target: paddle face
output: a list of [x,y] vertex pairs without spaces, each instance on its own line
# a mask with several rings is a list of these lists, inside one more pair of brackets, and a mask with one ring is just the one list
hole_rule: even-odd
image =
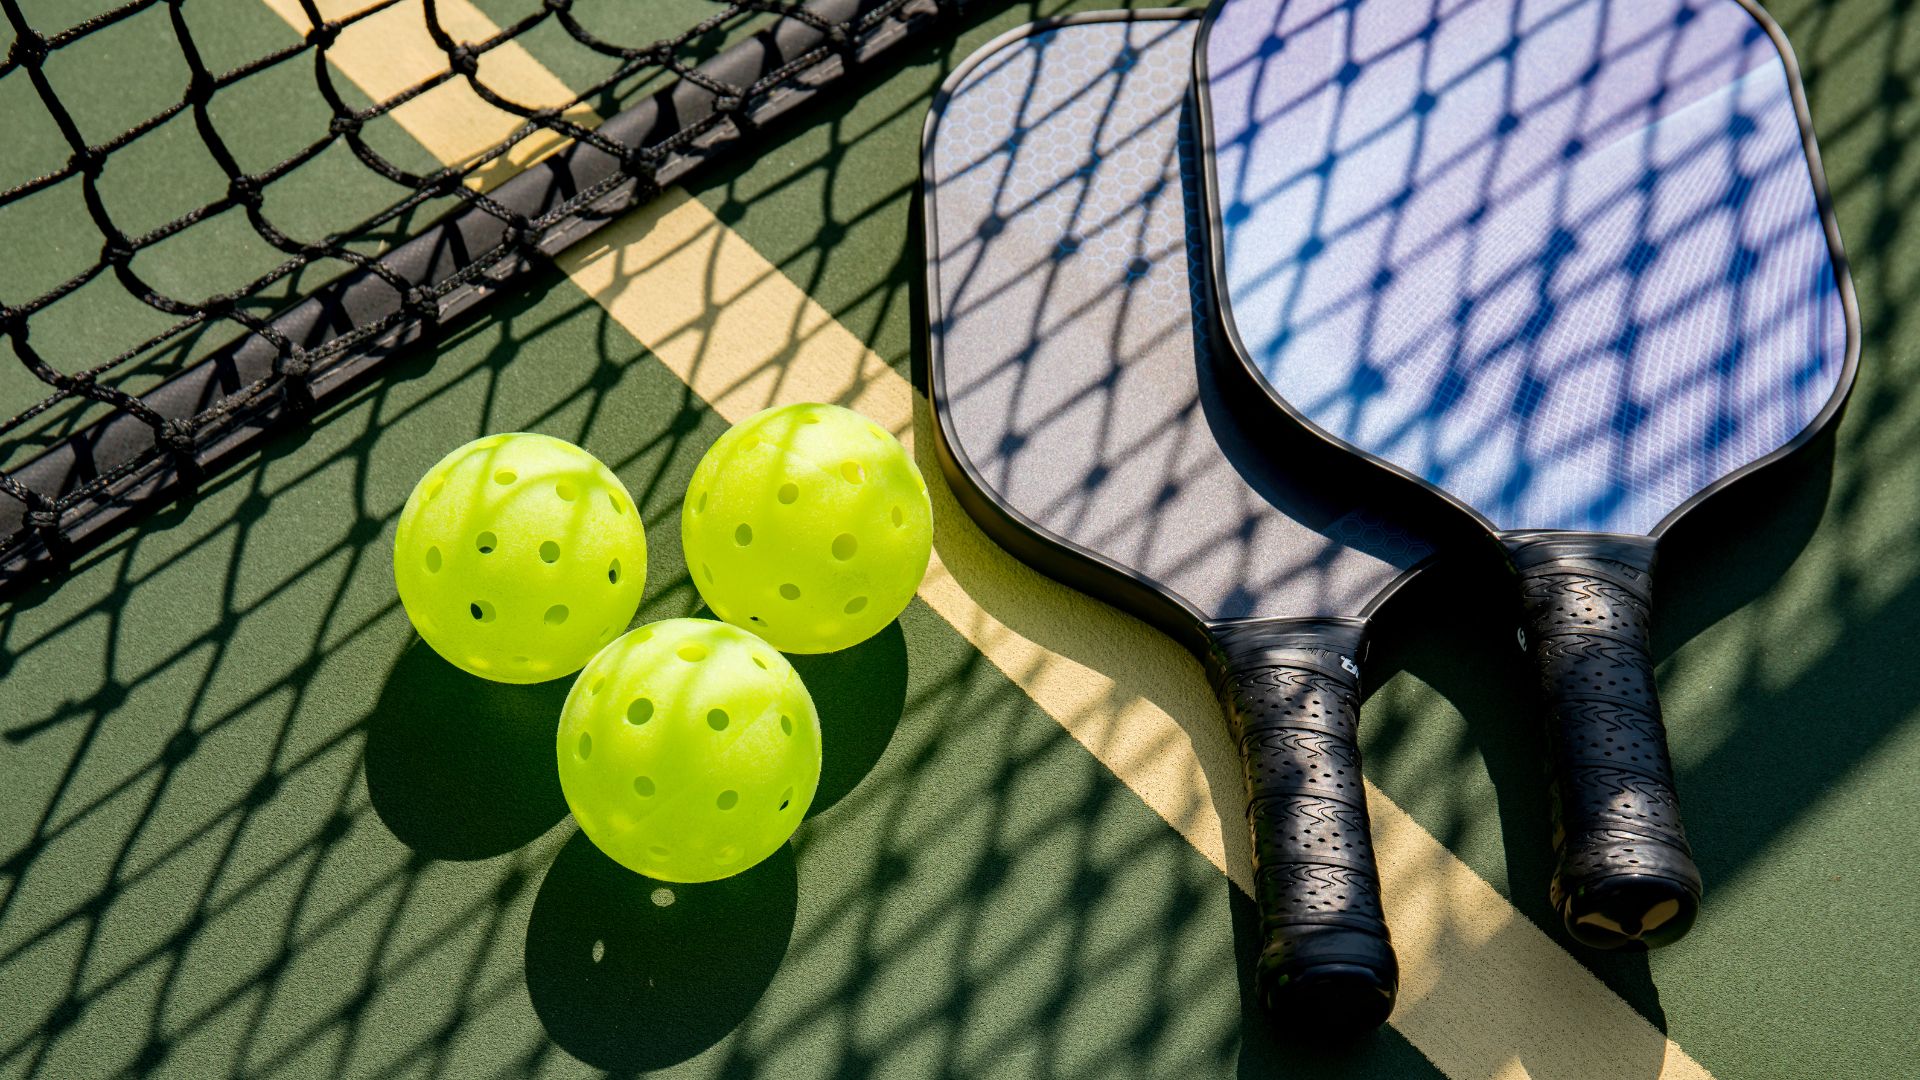
[[1764,19],[1740,0],[1478,0],[1432,4],[1387,0],[1222,0],[1211,13],[1196,55],[1222,311],[1244,362],[1282,404],[1325,433],[1446,493],[1496,530],[1578,530],[1651,535],[1718,482],[1801,441],[1835,412],[1853,372],[1857,325],[1790,61]]
[[1200,218],[1182,119],[1197,20],[1177,12],[1090,15],[1019,30],[984,48],[947,82],[929,120],[924,165],[930,320],[929,381],[943,465],[962,504],[1001,543],[1051,575],[1107,598],[1156,623],[1203,656],[1243,762],[1261,944],[1253,984],[1272,1019],[1317,1042],[1378,1027],[1392,1010],[1398,981],[1369,835],[1357,733],[1365,618],[1427,551],[1410,530],[1338,504],[1355,490],[1326,482],[1336,499],[1315,498],[1307,458],[1240,426],[1205,354],[1210,303],[1197,291]]
[[1196,20],[1161,18],[1062,24],[988,50],[953,82],[930,122],[926,158],[932,389],[946,449],[964,472],[956,489],[975,489],[999,514],[998,538],[1047,569],[1148,615],[1195,620],[1362,614],[1429,549],[1406,528],[1314,496],[1227,416],[1205,349],[1189,225],[1199,225],[1180,138]]

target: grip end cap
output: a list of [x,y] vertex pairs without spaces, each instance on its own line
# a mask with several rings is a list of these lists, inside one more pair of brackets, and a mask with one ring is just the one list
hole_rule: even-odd
[[1633,951],[1659,948],[1679,940],[1689,931],[1697,916],[1701,896],[1697,888],[1674,878],[1655,875],[1614,875],[1566,892],[1558,906],[1568,933],[1583,945],[1599,949]]
[[1393,1010],[1398,986],[1398,965],[1389,943],[1379,935],[1332,926],[1269,945],[1260,958],[1257,975],[1260,1000],[1277,1027],[1321,1040],[1352,1040],[1368,1034],[1385,1022]]

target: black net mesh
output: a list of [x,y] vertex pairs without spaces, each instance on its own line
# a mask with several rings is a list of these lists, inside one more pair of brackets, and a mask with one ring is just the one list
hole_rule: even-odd
[[[0,268],[1,410],[13,414],[0,425],[0,588],[59,570],[79,548],[120,526],[142,507],[178,497],[272,429],[300,419],[391,350],[418,339],[593,227],[759,132],[792,107],[946,21],[966,0],[648,0],[520,0],[521,13],[495,23],[470,0],[384,0],[344,13],[314,0],[132,1],[71,23],[77,4],[0,0],[10,38],[0,70]],[[422,148],[407,112],[458,107],[493,124],[484,146]],[[433,68],[414,77],[381,51],[389,33],[431,39]],[[558,67],[564,87],[523,78],[533,51],[538,75]],[[235,46],[258,38],[279,43],[245,56]],[[280,20],[253,34],[245,30],[265,12]],[[358,35],[358,72],[342,55]]]

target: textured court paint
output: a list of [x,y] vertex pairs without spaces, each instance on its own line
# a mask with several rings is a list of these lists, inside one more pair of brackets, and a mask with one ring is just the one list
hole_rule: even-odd
[[[843,384],[834,396],[802,392],[792,396],[770,397],[745,412],[730,413],[713,394],[701,394],[735,420],[769,405],[795,400],[826,400],[844,403],[874,418],[904,438],[912,421],[912,391],[877,357],[863,347],[818,306],[747,245],[737,242],[730,244],[719,238],[728,231],[716,220],[700,220],[705,208],[691,199],[679,204],[689,215],[690,226],[696,233],[679,252],[671,252],[677,241],[640,252],[623,251],[618,237],[599,237],[580,247],[590,253],[603,253],[597,261],[602,267],[599,278],[585,277],[579,248],[564,255],[561,266],[582,288],[620,316],[608,293],[617,286],[621,294],[630,298],[626,306],[629,315],[621,320],[631,331],[641,313],[632,309],[642,306],[650,328],[667,328],[666,336],[685,343],[694,339],[703,349],[706,336],[719,336],[720,322],[735,326],[749,319],[763,332],[768,325],[787,325],[796,329],[800,340],[809,340],[815,333],[825,333],[826,348],[840,353],[823,366],[829,373],[837,366],[844,369],[846,355],[857,357],[853,371],[858,374],[851,386]],[[1176,760],[1149,768],[1141,783],[1132,783],[1126,772],[1118,773],[1137,790],[1159,794],[1163,803],[1177,799],[1187,805],[1175,811],[1187,820],[1168,817],[1187,836],[1198,834],[1207,839],[1198,845],[1217,865],[1243,868],[1246,860],[1244,850],[1237,853],[1239,857],[1229,864],[1217,817],[1208,823],[1203,815],[1197,824],[1192,809],[1202,808],[1212,801],[1212,796],[1181,799],[1162,779],[1160,774],[1184,769],[1193,780],[1202,778],[1197,765],[1189,766]],[[767,362],[779,353],[757,355],[736,345],[731,351],[723,346],[711,357],[695,355],[683,366],[675,366],[671,351],[660,333],[636,333],[636,337],[677,371],[692,386],[699,390],[698,372],[710,372],[731,357],[737,361],[723,369],[728,382],[773,370]],[[722,266],[716,256],[708,256],[712,264],[701,274],[699,265],[680,265],[680,273],[648,278],[664,255],[670,253],[683,257],[688,251],[698,251],[697,241],[701,233],[713,237],[712,243],[724,246],[736,259],[734,266]],[[897,407],[887,412],[862,407],[858,398],[842,401],[849,390],[868,380],[901,383],[901,389],[886,396]],[[427,147],[449,161],[460,160],[473,149],[432,129],[435,114],[425,114],[417,124],[429,130],[423,138],[413,125],[408,127]],[[1165,732],[1143,738],[1145,725],[1131,725],[1123,729],[1135,744],[1179,747],[1184,740],[1176,740],[1166,729],[1176,727],[1168,720],[1154,726]],[[1483,920],[1522,922],[1521,917],[1487,888],[1482,898],[1493,901],[1479,917]],[[690,317],[675,318],[665,298],[677,293],[702,306]],[[657,220],[656,207],[672,207],[674,199],[665,199],[638,215],[631,216],[621,227]],[[962,612],[957,597],[949,597],[953,610],[942,610],[952,622],[959,613],[966,621],[977,625],[986,612]],[[483,16],[470,9],[466,16],[477,24],[461,28],[473,31],[476,38],[487,34]],[[936,553],[934,565],[929,568],[929,585],[939,582],[940,555]],[[513,62],[537,69],[536,63],[522,52],[512,53]],[[356,49],[343,58],[336,58],[336,63],[356,64],[364,53]],[[1625,1029],[1636,1032],[1637,1017],[1622,1009]],[[1568,964],[1575,976],[1575,985],[1583,989],[1591,980]],[[806,368],[791,357],[781,357],[785,369]],[[1526,1046],[1526,1039],[1508,1039],[1496,1044],[1510,1047]],[[1472,872],[1447,855],[1444,861],[1470,876]],[[1196,793],[1209,790],[1203,781],[1184,790]],[[1393,889],[1393,870],[1382,868],[1389,888]],[[722,393],[737,400],[738,386],[730,386]],[[1620,1044],[1633,1047],[1643,1040],[1628,1036]],[[1385,800],[1371,785],[1369,789],[1375,803]],[[1562,1041],[1546,1040],[1543,1047],[1564,1046]],[[1237,829],[1229,830],[1239,844],[1245,844]],[[703,333],[690,338],[689,329],[698,326]],[[1446,851],[1428,837],[1428,842],[1444,856]],[[491,113],[490,109],[475,98],[472,104]],[[380,97],[373,87],[362,85],[371,96]],[[1232,777],[1233,771],[1214,772],[1215,776]],[[1673,1048],[1679,1059],[1691,1066],[1691,1061]],[[1080,731],[1075,732],[1082,742],[1094,747]],[[1120,754],[1117,758],[1144,756],[1150,758],[1155,755]],[[1244,869],[1236,876],[1244,889]],[[937,521],[946,516],[937,512],[945,507],[936,507]],[[1102,744],[1113,741],[1110,735],[1099,740]],[[1383,865],[1389,852],[1382,850]],[[634,302],[645,294],[644,304]],[[849,353],[846,346],[851,342],[855,347]],[[1234,820],[1236,815],[1228,814],[1225,820]],[[823,330],[830,326],[838,335]],[[1611,997],[1601,990],[1602,998]],[[1126,625],[1137,626],[1128,619]],[[1160,811],[1161,806],[1149,800]]]
[[[365,708],[368,688],[411,672],[399,624],[362,621],[381,599],[349,571],[384,558],[376,526],[341,509],[404,487],[445,448],[483,431],[533,425],[630,454],[616,466],[636,492],[682,481],[693,457],[664,468],[658,453],[718,435],[719,422],[693,423],[674,378],[650,379],[612,324],[577,324],[559,294],[494,309],[487,333],[401,367],[390,384],[96,557],[58,590],[0,610],[0,680],[28,706],[0,700],[3,840],[10,859],[55,791],[66,791],[53,818],[76,826],[55,857],[27,858],[27,890],[0,917],[0,934],[95,897],[109,856],[137,825],[144,884],[103,897],[95,952],[130,957],[180,938],[189,965],[169,981],[166,952],[84,1013],[103,1073],[130,1059],[150,1023],[171,1033],[175,1075],[262,1070],[327,1075],[350,1024],[361,1056],[456,1075],[582,1072],[525,1011],[520,931],[565,829],[514,855],[463,863],[407,854],[378,822],[362,821],[332,844],[321,837],[338,792],[353,793],[356,750],[327,752],[333,730]],[[1899,1076],[1920,1053],[1899,970],[1920,951],[1898,873],[1920,864],[1911,787],[1920,756],[1908,644],[1920,634],[1916,589],[1920,324],[1911,271],[1916,154],[1899,117],[1920,72],[1920,21],[1889,0],[1775,4],[1799,50],[1864,303],[1870,349],[1829,492],[1820,481],[1770,486],[1753,499],[1795,532],[1674,533],[1664,560],[1675,578],[1657,634],[1663,687],[1699,720],[1672,734],[1696,834],[1712,837],[1715,917],[1648,965],[1594,965],[1722,1076]],[[807,850],[841,864],[800,886],[834,921],[801,920],[781,975],[740,1035],[675,1074],[832,1075],[836,1065],[933,1074],[963,1030],[988,1030],[954,1071],[1100,1072],[1089,1060],[1164,1074],[1303,1074],[1416,1076],[1423,1064],[1397,1039],[1354,1062],[1278,1060],[1238,1034],[1198,1055],[1169,1041],[1195,1024],[1218,1033],[1209,972],[1223,940],[1208,867],[1175,837],[1106,859],[1115,898],[1135,887],[1196,908],[1190,920],[1076,923],[1056,869],[1023,861],[985,903],[954,851],[997,865],[979,830],[898,826],[897,810],[957,797],[1006,799],[1009,813],[1063,788],[1092,799],[1053,820],[1066,845],[1034,850],[1032,861],[1074,855],[1130,818],[1103,771],[923,607],[902,620],[912,644],[912,707],[861,797],[885,802],[832,821],[835,846]],[[911,325],[905,300],[918,256],[905,225],[924,101],[946,66],[1003,29],[1067,5],[1033,4],[973,28],[942,60],[895,74],[699,196],[904,373]],[[1538,921],[1537,883],[1523,860],[1540,838],[1525,711],[1457,672],[1486,670],[1509,626],[1470,617],[1436,640],[1393,608],[1381,635],[1393,674],[1368,702],[1363,733],[1382,788]],[[982,937],[1023,942],[1038,901],[1061,939],[1182,944],[1148,955],[1147,977],[1173,986],[1116,1040],[1104,1008],[1063,1012],[1047,998],[1076,949],[1015,969],[976,966],[967,996],[930,994]],[[85,915],[30,951],[33,966],[7,985],[29,988],[33,1024],[79,969]],[[149,813],[139,808],[179,718],[213,719],[248,708],[193,752],[191,799],[176,781]],[[948,932],[910,952],[867,933],[884,895],[924,911],[949,903]],[[258,759],[284,726],[306,764],[265,804],[245,802]],[[219,832],[168,858],[163,840],[220,809],[239,824],[224,876]],[[1137,980],[1072,969],[1065,977],[1135,1007]],[[367,991],[359,961],[391,938],[390,992]],[[202,881],[246,903],[193,929]],[[309,925],[288,968],[267,967],[292,911]],[[1406,603],[1464,603],[1472,576]],[[77,809],[124,778],[143,785],[84,815]],[[655,567],[669,596],[685,597],[676,560]],[[893,1035],[871,1019],[904,1011],[921,1022]],[[372,766],[395,729],[373,713]],[[1845,718],[1809,744],[1808,716]],[[229,991],[244,995],[203,1016],[199,1005]],[[231,1048],[256,1048],[243,1070]]]
[[1831,252],[1817,206],[1785,66],[1770,35],[1736,0],[1590,0],[1547,6],[1490,0],[1439,12],[1422,3],[1230,0],[1219,7],[1204,40],[1225,296],[1247,359],[1280,397],[1322,429],[1454,495],[1499,529],[1569,529],[1645,534],[1701,489],[1791,442],[1824,410],[1844,372],[1849,339]]
[[[1234,801],[1239,767],[1198,663],[1147,626],[1033,573],[988,542],[935,480],[936,550],[921,597],[1245,891],[1249,882],[1243,831],[1227,830],[1236,848],[1228,853],[1220,822],[1239,820]],[[1614,1075],[1705,1076],[1707,1072],[1613,994],[1370,783],[1368,793],[1391,930],[1403,964],[1403,987],[1393,1026],[1448,1075]],[[561,268],[669,368],[731,420],[783,401],[817,399],[849,404],[904,437],[927,411],[904,381],[700,203],[676,191],[562,255]],[[767,326],[794,327],[795,338],[769,338]]]
[[[554,722],[568,683],[505,689],[452,671],[414,639],[383,569],[405,492],[447,445],[487,430],[537,428],[597,450],[629,487],[656,541],[642,621],[694,614],[699,603],[678,557],[678,500],[703,450],[727,427],[588,299],[556,278],[423,356],[251,470],[210,485],[199,502],[103,552],[59,589],[0,615],[7,695],[0,703],[0,847],[9,867],[0,884],[0,1077],[27,1075],[70,985],[80,1003],[75,1023],[46,1049],[40,1076],[112,1076],[152,1045],[164,1071],[183,1076],[597,1075],[574,1055],[622,1072],[669,1063],[643,1010],[634,951],[652,946],[673,960],[643,974],[672,984],[689,1005],[669,1015],[720,1041],[672,1074],[837,1077],[867,1069],[908,1076],[1207,1075],[1296,1070],[1244,1015],[1233,924],[1244,904],[1211,865],[924,604],[869,644],[837,657],[796,659],[820,711],[828,754],[815,812],[754,893],[794,914],[743,956],[723,934],[666,942],[648,925],[660,908],[567,823],[553,767]],[[1341,1069],[1379,1080],[1435,1075],[1404,1040],[1389,1035]],[[592,965],[591,944],[603,936],[612,972]],[[698,896],[682,893],[669,911],[699,910]]]
[[[1693,940],[1654,956],[1579,958],[1718,1075],[1823,1076],[1841,1062],[1864,1074],[1898,1075],[1920,1050],[1901,990],[1858,971],[1886,971],[1887,958],[1920,956],[1913,923],[1889,916],[1884,868],[1920,866],[1920,811],[1904,788],[1860,786],[1854,806],[1879,806],[1879,827],[1811,821],[1831,784],[1856,785],[1856,767],[1920,769],[1905,732],[1920,721],[1904,643],[1920,638],[1920,600],[1911,584],[1920,567],[1910,541],[1920,517],[1920,453],[1915,453],[1920,317],[1907,250],[1920,241],[1920,216],[1911,211],[1920,146],[1907,141],[1901,117],[1920,75],[1920,20],[1889,0],[1791,1],[1769,5],[1797,45],[1863,299],[1879,289],[1878,324],[1870,311],[1862,390],[1846,418],[1831,492],[1811,458],[1804,479],[1771,478],[1744,497],[1735,488],[1667,537],[1655,641],[1663,690],[1695,718],[1670,733],[1697,842],[1720,847],[1707,875],[1717,903]],[[1547,803],[1540,791],[1536,725],[1511,643],[1513,627],[1504,610],[1474,613],[1488,591],[1505,588],[1498,566],[1448,567],[1383,610],[1361,730],[1370,768],[1382,789],[1540,926],[1555,926],[1546,904]],[[918,244],[907,231],[925,103],[947,68],[999,33],[1044,14],[1106,6],[1034,3],[968,30],[941,62],[903,71],[700,192],[699,198],[899,372],[909,371],[913,319],[909,297],[922,274]],[[1848,717],[1810,745],[1804,734],[1808,716]],[[1782,839],[1807,828],[1830,846]],[[1433,634],[1430,612],[1458,612]]]

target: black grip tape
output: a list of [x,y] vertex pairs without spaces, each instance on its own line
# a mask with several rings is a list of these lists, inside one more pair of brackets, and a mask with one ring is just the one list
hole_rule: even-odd
[[1556,862],[1550,897],[1573,938],[1600,948],[1652,948],[1671,943],[1686,933],[1696,916],[1703,886],[1681,820],[1650,652],[1651,589],[1654,546],[1650,538],[1587,533],[1510,534],[1502,538],[1521,580],[1524,642],[1536,670],[1550,756]]
[[1256,971],[1257,992],[1274,1020],[1313,1037],[1352,1035],[1375,1029],[1391,1013],[1399,973],[1384,917],[1367,813],[1357,734],[1360,683],[1357,661],[1365,642],[1365,622],[1345,619],[1247,621],[1215,628],[1209,671],[1242,756],[1262,940]]

